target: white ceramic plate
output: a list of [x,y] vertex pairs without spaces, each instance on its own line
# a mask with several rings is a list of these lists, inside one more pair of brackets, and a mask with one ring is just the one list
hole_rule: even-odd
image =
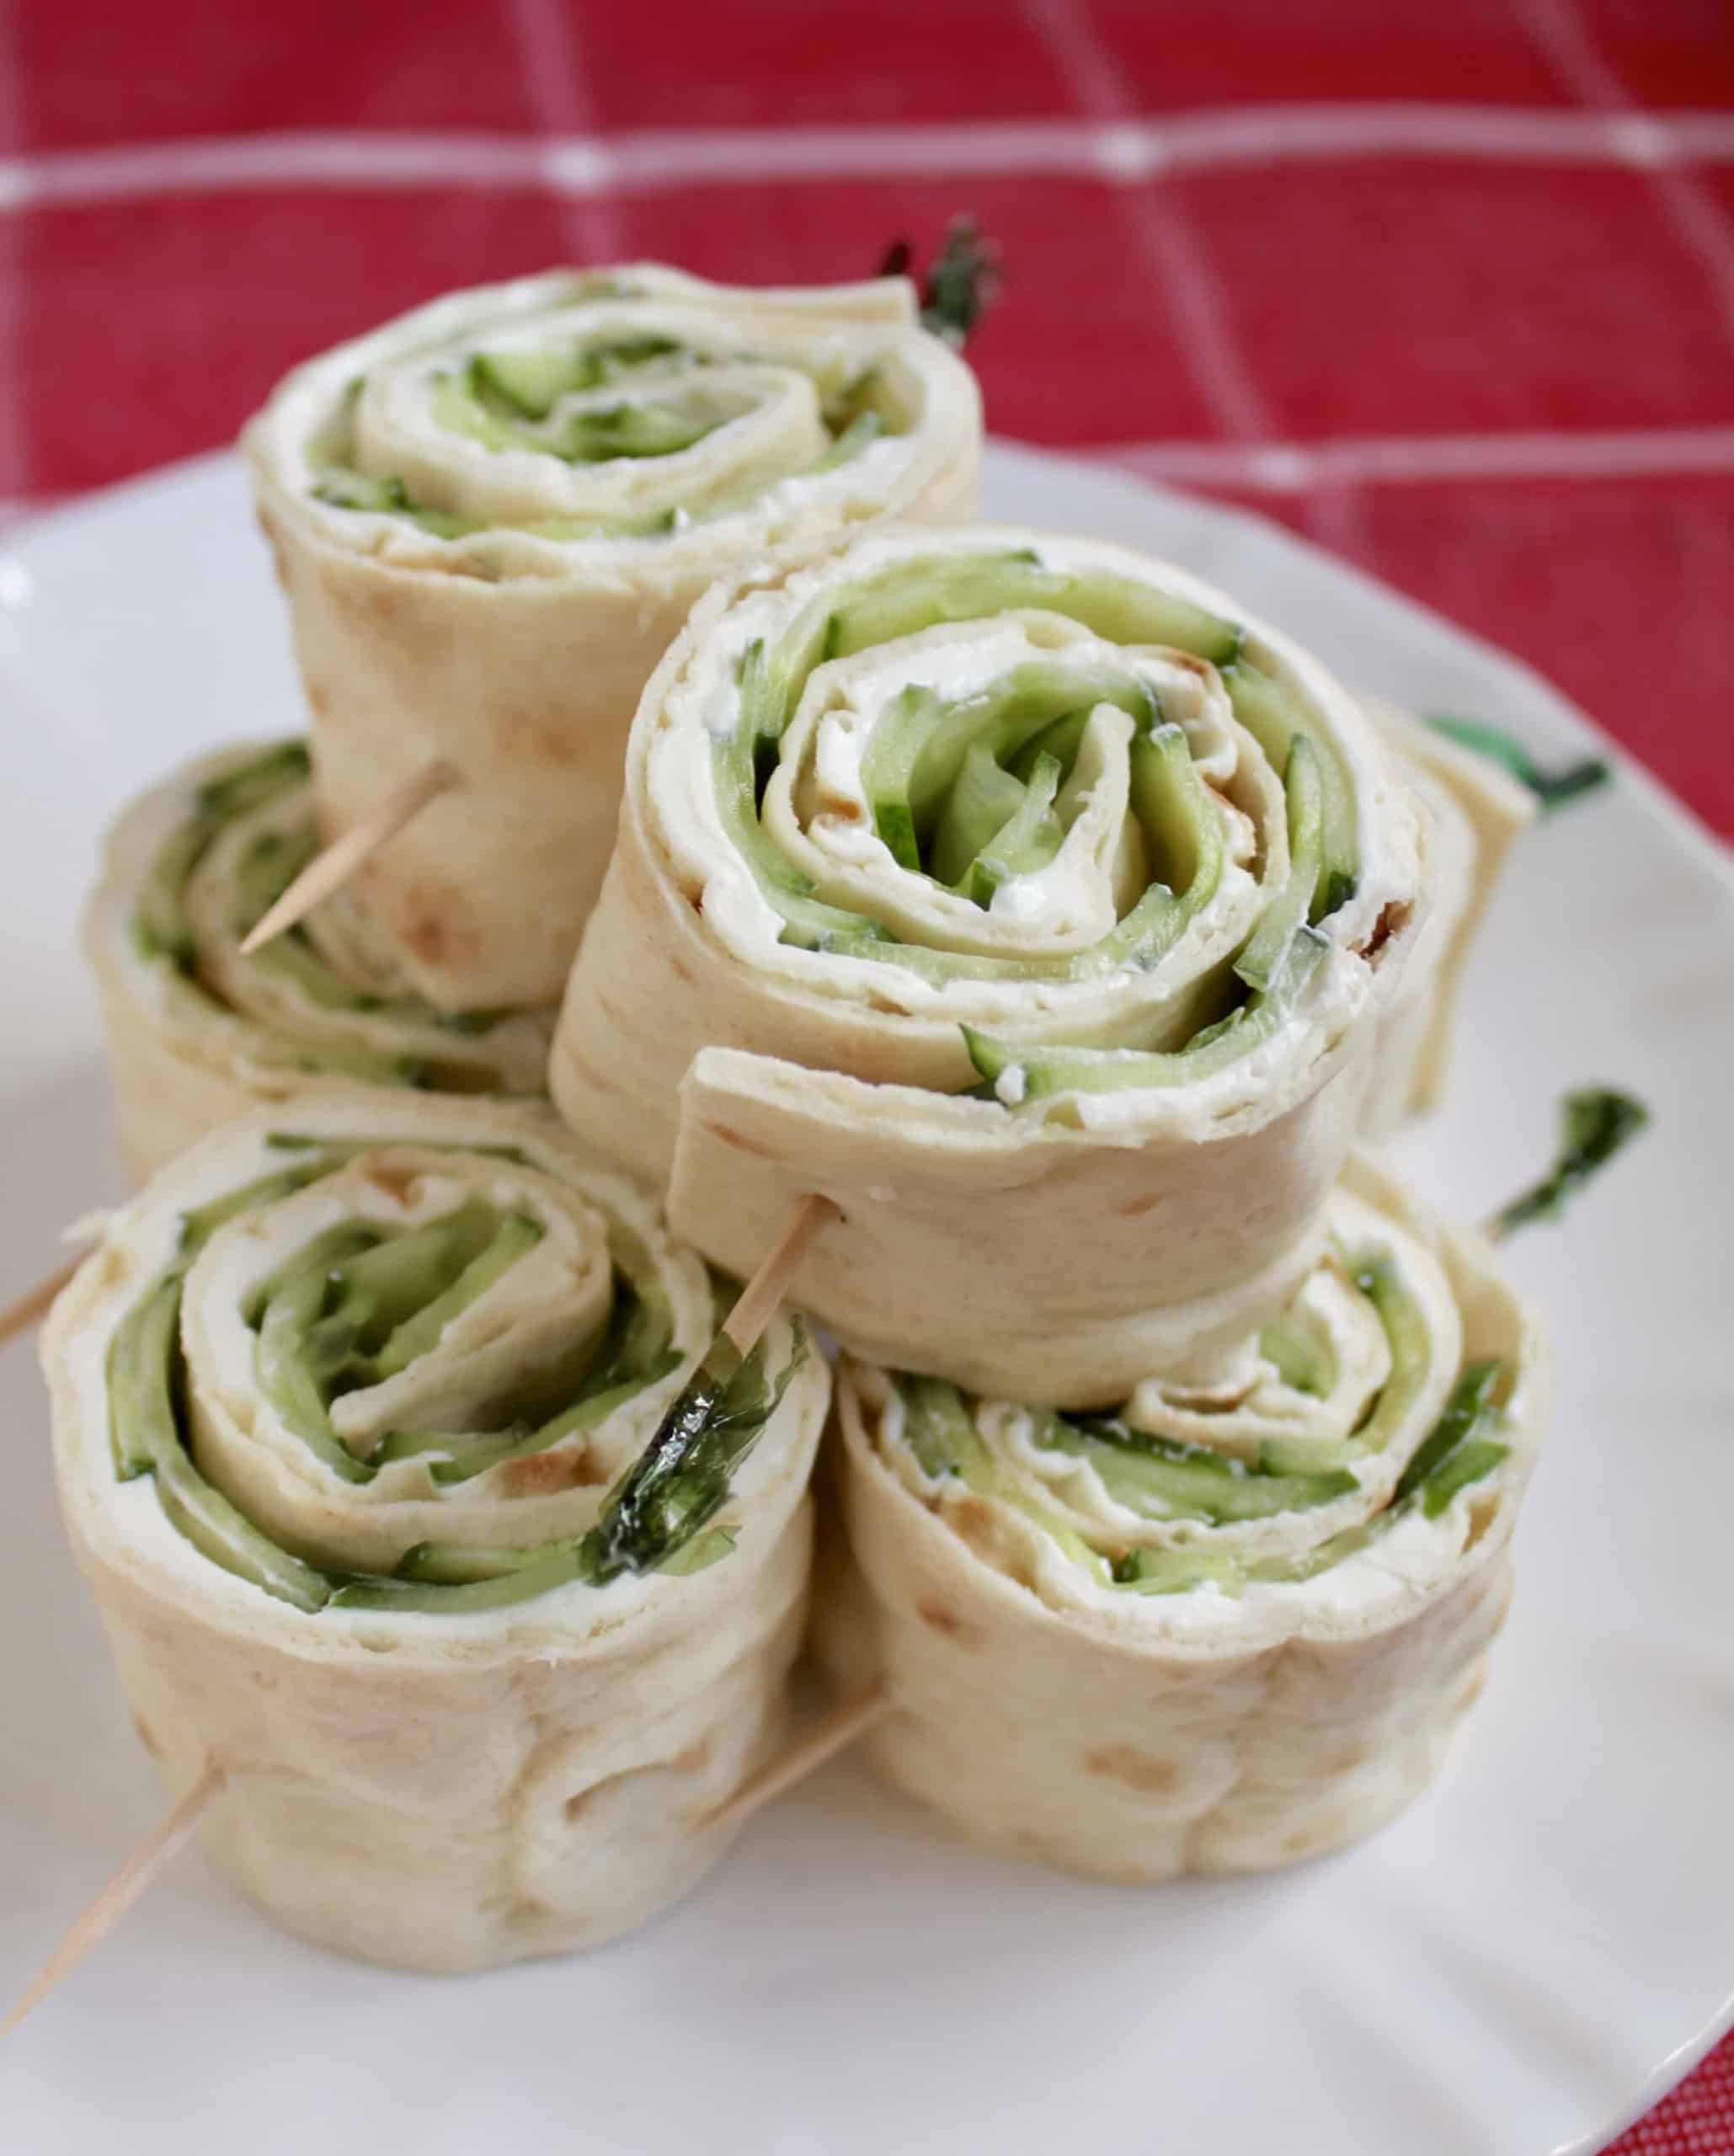
[[[1273,1879],[1135,1892],[1082,1883],[978,1856],[843,1763],[762,1818],[723,1871],[670,1917],[595,1956],[458,1981],[399,1978],[341,1962],[280,1935],[185,1857],[0,2058],[0,2143],[21,2156],[184,2156],[188,2149],[446,2156],[582,2148],[589,2155],[1004,2156],[1095,2148],[1147,2156],[1535,2156],[1596,2147],[1683,2071],[1722,2025],[1734,1977],[1734,1469],[1728,1353],[1734,895],[1721,853],[1640,773],[1531,836],[1498,901],[1466,995],[1451,1107],[1400,1149],[1433,1198],[1475,1217],[1530,1177],[1550,1150],[1558,1091],[1589,1078],[1628,1085],[1652,1104],[1657,1128],[1560,1228],[1524,1236],[1510,1262],[1554,1316],[1561,1365],[1556,1423],[1520,1539],[1520,1592],[1488,1686],[1437,1790],[1368,1846]],[[0,890],[8,1022],[0,1053],[1,1299],[45,1269],[63,1223],[120,1192],[95,1017],[72,939],[101,825],[129,792],[197,746],[298,723],[284,624],[236,466],[225,457],[166,472],[25,531],[0,558]],[[0,1999],[10,1994],[160,1803],[54,1518],[44,1399],[27,1345],[0,1360],[8,1494],[0,1526]],[[1313,646],[1350,680],[1414,705],[1495,719],[1551,757],[1601,745],[1554,693],[1515,664],[1270,525],[1091,468],[1003,446],[990,462],[990,506],[1004,518],[1119,536],[1193,565]]]

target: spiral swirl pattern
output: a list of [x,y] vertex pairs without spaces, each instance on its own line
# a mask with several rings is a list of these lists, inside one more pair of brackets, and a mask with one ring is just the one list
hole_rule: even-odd
[[[648,1175],[673,1174],[672,1208],[701,1248],[737,1267],[803,1177],[840,1203],[858,1240],[832,1236],[802,1286],[807,1304],[861,1353],[1067,1401],[1081,1359],[1096,1390],[1243,1326],[1246,1310],[1219,1307],[1155,1337],[1152,1312],[1240,1288],[1274,1308],[1312,1259],[1319,1206],[1348,1145],[1354,1086],[1329,1082],[1364,1060],[1428,897],[1417,805],[1358,707],[1310,659],[1183,573],[1114,547],[992,531],[871,536],[824,564],[707,598],[648,691],[629,752],[628,797],[616,862],[569,986],[550,1075],[557,1104],[579,1131]],[[1039,1184],[1056,1233],[1105,1231],[1062,1291],[1064,1318],[1096,1336],[1073,1358],[1028,1313],[1054,1299],[1029,1279],[992,1301],[993,1334],[960,1359],[902,1301],[877,1316],[852,1300],[889,1273],[930,1305],[957,1252],[924,1261],[915,1237],[967,1234],[975,1283],[1032,1225]],[[1167,1279],[1150,1227],[1117,1229],[1105,1179],[1124,1205],[1176,1209],[1180,1154],[1206,1179],[1176,1219]],[[619,1043],[606,1065],[584,1050],[606,1024]],[[889,1191],[909,1237],[893,1255]],[[1123,1315],[1138,1338],[1103,1342]]]
[[613,841],[626,733],[646,680],[705,588],[779,552],[813,555],[865,522],[947,523],[975,513],[979,485],[980,404],[973,375],[953,350],[920,326],[914,288],[901,277],[826,288],[753,291],[718,286],[654,265],[562,273],[449,296],[307,363],[283,382],[243,436],[264,528],[286,590],[312,717],[322,822],[344,831],[435,756],[457,770],[463,790],[428,808],[365,872],[369,907],[420,993],[445,1010],[541,1004],[558,998]]
[[1107,1413],[1062,1415],[874,1368],[846,1365],[840,1383],[846,1508],[858,1574],[820,1613],[820,1639],[844,1682],[882,1665],[901,1713],[874,1745],[884,1770],[992,1842],[1118,1876],[1254,1867],[1336,1844],[1381,1822],[1431,1775],[1504,1608],[1507,1545],[1545,1407],[1545,1358],[1534,1319],[1499,1281],[1481,1239],[1444,1230],[1364,1161],[1331,1203],[1330,1248],[1294,1301],[1203,1385],[1150,1376]]
[[952,433],[968,427],[974,405],[968,373],[939,341],[918,329],[909,287],[899,278],[851,286],[746,291],[718,286],[655,264],[589,273],[563,272],[449,296],[312,362],[290,377],[254,428],[255,456],[332,537],[387,558],[490,577],[566,574],[573,549],[713,550],[718,526],[750,526],[755,544],[779,545],[813,526],[895,511]]
[[208,1833],[218,1865],[291,1928],[365,1957],[420,1967],[467,1967],[592,1942],[637,1921],[692,1883],[722,1845],[697,1823],[777,1738],[785,1673],[798,1638],[808,1553],[808,1477],[830,1393],[829,1374],[792,1322],[780,1320],[740,1374],[706,1452],[660,1497],[654,1543],[625,1567],[604,1531],[629,1470],[713,1336],[716,1295],[701,1261],[669,1241],[648,1197],[591,1166],[545,1111],[496,1104],[329,1095],[227,1127],[184,1156],[118,1215],[54,1312],[44,1339],[63,1511],[104,1615],[141,1732],[178,1786],[214,1758],[229,1775]]
[[546,1011],[440,1012],[414,993],[365,909],[346,893],[323,903],[301,925],[248,957],[239,947],[248,931],[319,848],[306,744],[291,739],[266,749],[241,744],[201,757],[132,803],[109,835],[103,873],[85,915],[84,946],[101,993],[124,1136],[134,1169],[141,1179],[222,1119],[334,1079],[435,1091],[536,1096],[542,1091],[552,1014]]

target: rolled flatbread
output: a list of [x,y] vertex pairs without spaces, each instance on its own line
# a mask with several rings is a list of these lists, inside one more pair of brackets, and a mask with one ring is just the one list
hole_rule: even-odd
[[322,902],[301,924],[248,957],[239,949],[246,933],[320,846],[306,744],[232,745],[198,758],[131,802],[108,835],[100,877],[83,915],[83,946],[99,994],[124,1149],[140,1182],[214,1126],[264,1103],[285,1101],[335,1079],[397,1088],[531,1096],[543,1092],[552,1010],[440,1012],[416,993],[363,905],[348,891]]
[[919,323],[914,288],[902,277],[827,288],[746,289],[715,285],[654,264],[590,272],[565,270],[447,296],[305,364],[285,379],[243,435],[264,526],[276,556],[310,707],[321,811],[328,835],[346,829],[436,755],[456,766],[463,787],[429,808],[365,872],[364,893],[420,993],[444,1009],[535,1004],[558,997],[613,840],[626,732],[646,678],[705,586],[782,549],[811,552],[860,524],[887,517],[944,523],[977,512],[981,435],[979,391],[964,362]]
[[1428,906],[1431,870],[1418,808],[1358,706],[1306,654],[1185,571],[1103,542],[979,528],[873,532],[826,562],[746,579],[708,594],[651,681],[632,730],[619,844],[568,987],[550,1069],[555,1104],[588,1142],[670,1191],[670,1219],[717,1264],[750,1272],[808,1190],[833,1198],[846,1216],[813,1246],[792,1293],[856,1355],[1053,1405],[1114,1401],[1144,1371],[1208,1362],[1288,1299],[1318,1257],[1326,1196],[1352,1145],[1378,1029]]
[[893,1710],[864,1741],[874,1769],[992,1849],[1124,1881],[1257,1870],[1321,1854],[1366,1834],[1399,1812],[1434,1776],[1456,1720],[1477,1692],[1509,1593],[1511,1536],[1546,1409],[1547,1358],[1537,1315],[1505,1285],[1481,1235],[1443,1226],[1385,1174],[1362,1160],[1331,1204],[1329,1249],[1288,1310],[1207,1388],[1150,1377],[1103,1416],[1065,1416],[847,1361],[838,1375],[841,1540],[819,1567],[814,1627],[820,1659],[840,1687],[883,1678]]
[[1399,758],[1427,820],[1435,897],[1381,1027],[1363,1120],[1364,1135],[1381,1139],[1442,1101],[1449,1076],[1453,1023],[1459,986],[1511,847],[1537,816],[1536,797],[1506,771],[1393,705],[1364,696],[1361,699]]
[[120,1212],[54,1309],[43,1339],[60,1496],[73,1547],[95,1594],[141,1736],[177,1790],[213,1760],[228,1778],[200,1833],[217,1870],[289,1929],[344,1953],[413,1970],[466,1970],[595,1944],[637,1924],[689,1889],[728,1838],[701,1822],[780,1739],[785,1674],[798,1641],[809,1558],[808,1470],[830,1396],[829,1372],[797,1323],[779,1319],[735,1379],[704,1449],[658,1492],[635,1568],[623,1568],[606,1531],[622,1481],[713,1337],[716,1299],[702,1262],[670,1240],[648,1195],[593,1166],[546,1108],[333,1091],[229,1125],[181,1157]]

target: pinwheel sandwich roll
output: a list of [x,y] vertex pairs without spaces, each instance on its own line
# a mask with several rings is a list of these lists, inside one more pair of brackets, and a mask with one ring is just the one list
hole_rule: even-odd
[[915,289],[900,276],[833,287],[751,289],[716,285],[654,264],[591,272],[565,270],[450,296],[305,364],[285,380],[243,436],[264,526],[278,561],[312,718],[320,807],[329,831],[346,829],[435,755],[456,765],[463,787],[424,811],[366,870],[365,894],[422,993],[446,1009],[536,1003],[558,997],[613,839],[626,733],[647,676],[706,585],[782,549],[810,551],[873,519],[956,521],[978,509],[981,412],[973,374],[945,342],[919,326]]
[[364,906],[347,891],[322,903],[302,923],[247,957],[239,948],[246,933],[320,846],[306,744],[235,744],[199,757],[135,799],[114,825],[83,923],[83,948],[99,994],[125,1151],[141,1181],[213,1127],[261,1104],[285,1101],[333,1080],[449,1092],[537,1096],[544,1091],[552,1009],[441,1012],[417,994]]
[[1546,1356],[1536,1316],[1502,1281],[1481,1237],[1441,1225],[1379,1169],[1358,1161],[1331,1207],[1331,1248],[1288,1311],[1208,1388],[1152,1375],[1106,1415],[1064,1417],[858,1364],[839,1373],[839,1476],[846,1546],[820,1568],[814,1620],[821,1660],[840,1687],[883,1676],[893,1710],[864,1741],[876,1769],[992,1849],[1130,1881],[1262,1869],[1338,1848],[1391,1819],[1431,1781],[1457,1720],[1475,1696],[1510,1592],[1509,1544],[1546,1406]]
[[333,1092],[230,1124],[182,1156],[120,1212],[54,1310],[44,1338],[61,1500],[75,1550],[96,1596],[141,1736],[177,1790],[213,1761],[227,1778],[200,1831],[218,1870],[291,1930],[345,1953],[413,1970],[464,1970],[591,1945],[637,1924],[690,1888],[728,1838],[702,1820],[780,1740],[784,1682],[803,1618],[810,1539],[807,1482],[830,1381],[798,1324],[780,1319],[739,1371],[682,1471],[645,1487],[628,1472],[715,1331],[714,1289],[702,1261],[670,1240],[648,1196],[590,1164],[546,1108]]
[[1363,1117],[1364,1135],[1386,1137],[1411,1117],[1439,1104],[1449,1077],[1453,1022],[1459,987],[1512,846],[1536,818],[1536,796],[1507,771],[1391,704],[1366,696],[1361,699],[1399,758],[1426,819],[1434,883],[1434,900],[1406,967],[1403,980],[1384,1018]]
[[1118,1400],[1143,1371],[1208,1359],[1288,1299],[1318,1254],[1326,1197],[1352,1144],[1376,1032],[1427,909],[1430,867],[1417,805],[1359,707],[1310,657],[1182,570],[1109,544],[993,528],[867,534],[833,558],[708,594],[652,680],[633,728],[618,849],[571,977],[549,1071],[556,1106],[588,1141],[670,1190],[671,1220],[717,1263],[750,1270],[808,1190],[842,1208],[798,1274],[793,1294],[857,1355],[1058,1405]]

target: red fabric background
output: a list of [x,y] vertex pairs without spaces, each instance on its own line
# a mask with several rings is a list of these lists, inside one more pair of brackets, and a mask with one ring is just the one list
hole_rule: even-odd
[[[1546,670],[1721,830],[1734,830],[1728,619],[1734,595],[1734,26],[1715,0],[514,0],[494,8],[467,0],[13,0],[0,58],[0,499],[22,510],[224,442],[290,363],[439,290],[573,260],[663,257],[721,278],[826,280],[867,270],[894,233],[931,245],[955,208],[971,208],[1004,246],[1004,302],[973,347],[995,430],[1203,485],[1287,520]],[[1621,2143],[1627,2156],[1734,2151],[1734,2041]]]

